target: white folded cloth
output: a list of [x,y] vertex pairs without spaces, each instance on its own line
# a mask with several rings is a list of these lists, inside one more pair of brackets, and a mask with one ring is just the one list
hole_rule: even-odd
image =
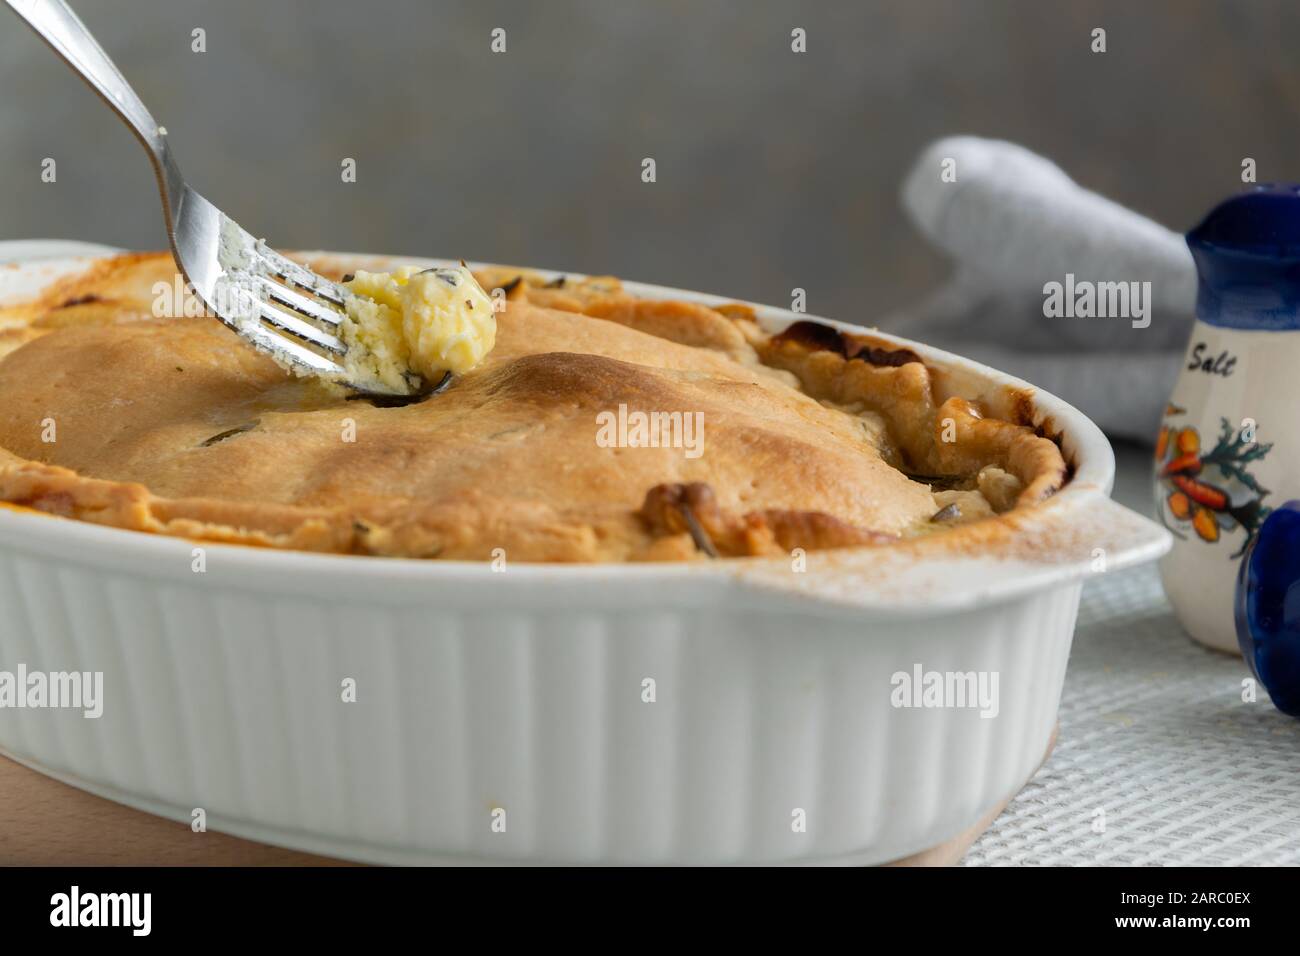
[[[955,260],[955,272],[949,283],[924,301],[880,320],[881,328],[965,355],[1027,380],[1077,406],[1112,436],[1152,442],[1175,381],[1195,309],[1196,271],[1182,236],[1110,200],[1079,186],[1053,163],[1013,143],[963,136],[936,141],[921,154],[902,186],[902,203],[920,232]],[[1149,327],[1139,328],[1127,317],[1070,317],[1044,315],[1045,284],[1068,282],[1081,283],[1150,282]],[[943,170],[955,171],[955,181],[944,181]]]

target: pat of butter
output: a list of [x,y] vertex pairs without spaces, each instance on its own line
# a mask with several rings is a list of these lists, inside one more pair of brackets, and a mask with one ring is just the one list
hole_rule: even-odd
[[373,273],[360,270],[343,286],[351,293],[345,301],[347,315],[341,324],[341,336],[348,347],[347,370],[352,382],[377,382],[394,391],[406,391],[406,374],[415,372],[434,385],[448,372],[460,374],[478,365],[495,345],[496,325],[493,303],[465,266],[420,270],[406,265],[391,273]]

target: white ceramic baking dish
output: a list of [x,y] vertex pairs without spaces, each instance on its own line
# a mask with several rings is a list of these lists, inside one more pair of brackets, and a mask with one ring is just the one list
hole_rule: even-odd
[[[876,863],[898,859],[955,837],[1016,792],[1036,769],[1052,735],[1083,579],[1156,558],[1169,547],[1165,531],[1108,500],[1114,462],[1107,440],[1082,414],[1049,394],[1035,394],[1033,416],[1059,438],[1075,473],[1065,489],[982,549],[945,547],[940,535],[920,546],[811,554],[802,573],[788,561],[721,561],[685,566],[510,566],[316,555],[207,544],[205,573],[193,571],[193,543],[0,508],[0,670],[104,672],[104,709],[98,720],[67,710],[0,709],[0,752],[91,792],[187,823],[201,807],[210,828],[309,851],[372,862],[715,863],[820,862]],[[998,716],[984,718],[976,708],[895,708],[892,676],[923,671],[998,674]],[[0,245],[0,260],[24,255],[28,262],[0,269],[0,301],[23,297],[86,259],[29,260],[40,250]],[[986,394],[1028,386],[955,356],[897,338],[947,373],[954,390]],[[718,302],[714,297],[630,283],[634,293]],[[759,306],[760,320],[773,328],[807,316]],[[356,681],[356,702],[341,699],[348,678]]]

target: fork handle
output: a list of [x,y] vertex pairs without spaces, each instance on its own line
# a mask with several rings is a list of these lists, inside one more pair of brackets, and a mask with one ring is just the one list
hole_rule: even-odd
[[133,131],[150,156],[167,208],[167,222],[172,223],[176,203],[183,194],[184,181],[172,157],[166,136],[136,93],[76,14],[63,0],[4,0],[8,5],[117,112]]

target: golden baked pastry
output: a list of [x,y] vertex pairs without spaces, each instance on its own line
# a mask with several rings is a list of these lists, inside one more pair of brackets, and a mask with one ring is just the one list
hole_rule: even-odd
[[[399,406],[360,399],[288,375],[217,322],[179,306],[155,319],[157,296],[178,284],[170,255],[119,256],[58,284],[37,302],[0,309],[0,500],[99,524],[206,540],[342,553],[471,560],[566,561],[683,560],[884,544],[1034,504],[1059,489],[1067,473],[1058,445],[1029,427],[1025,395],[1006,390],[972,400],[954,395],[947,374],[886,341],[801,321],[775,337],[764,333],[743,304],[718,307],[639,299],[610,277],[554,282],[514,268],[475,273],[484,290],[502,289],[495,348],[474,368],[425,401]],[[340,278],[325,262],[316,270]]]

